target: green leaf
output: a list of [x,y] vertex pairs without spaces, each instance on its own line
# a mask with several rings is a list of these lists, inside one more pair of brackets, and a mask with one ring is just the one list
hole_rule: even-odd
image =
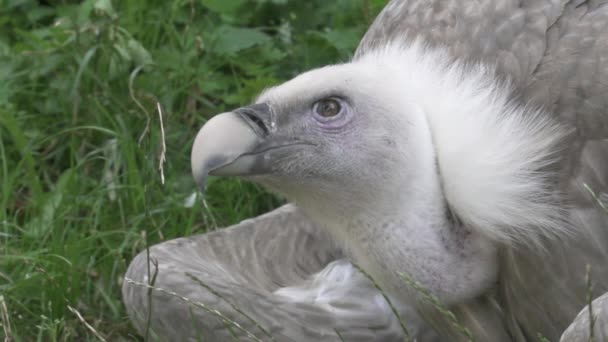
[[216,40],[213,49],[214,52],[220,54],[232,54],[259,44],[267,42],[271,39],[269,36],[259,30],[247,28],[239,28],[228,26],[224,26],[216,31]]
[[36,7],[29,9],[27,12],[27,16],[30,21],[30,22],[34,23],[46,18],[50,17],[55,14],[55,11],[50,8],[44,7]]
[[[9,103],[9,98],[12,93],[12,84],[11,80],[13,72],[14,67],[12,61],[8,58],[0,58],[0,102],[0,106],[5,105]],[[0,41],[0,57],[3,55],[3,45]]]
[[127,49],[129,52],[129,54],[138,66],[142,65],[146,66],[149,65],[154,64],[151,54],[145,49],[141,43],[134,39],[130,39],[127,44]]
[[371,8],[370,8],[373,12],[375,14],[379,13],[387,4],[388,0],[371,0],[369,5],[370,5]]
[[124,45],[124,41],[121,41],[118,43],[113,44],[113,46],[115,50],[122,59],[130,62],[132,59],[130,54],[126,47],[122,45]]
[[94,8],[96,12],[102,15],[105,15],[113,19],[117,18],[117,15],[112,5],[112,4],[111,0],[97,0],[94,5]]
[[221,14],[228,15],[235,13],[238,8],[242,6],[245,0],[202,0],[203,5],[209,9],[216,12]]
[[28,177],[28,181],[33,193],[33,196],[36,196],[42,192],[39,180],[37,174],[37,169],[36,160],[31,152],[32,150],[31,144],[33,139],[29,139],[26,135],[20,123],[15,115],[16,113],[0,108],[0,126],[7,130],[11,137],[13,145],[15,146],[17,151],[20,151],[22,159],[23,159]]
[[90,15],[93,11],[94,7],[94,0],[86,0],[80,4],[76,12],[76,23],[80,26],[82,26],[90,22]]
[[65,194],[73,173],[71,169],[66,169],[60,177],[56,184],[54,189],[50,193],[46,193],[42,195],[44,199],[40,202],[43,202],[40,213],[28,222],[25,227],[25,234],[32,238],[41,238],[51,230],[57,215],[56,214],[57,210],[62,203]]
[[325,32],[323,35],[324,38],[339,51],[342,53],[351,53],[356,47],[361,37],[359,36],[361,35],[359,31],[355,29],[336,29]]
[[277,5],[283,5],[287,4],[288,0],[257,0],[258,3],[271,3]]

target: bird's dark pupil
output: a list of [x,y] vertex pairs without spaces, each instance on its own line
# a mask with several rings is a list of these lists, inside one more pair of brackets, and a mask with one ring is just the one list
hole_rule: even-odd
[[337,115],[340,109],[339,104],[334,100],[325,100],[327,101],[323,101],[321,114],[324,116],[329,117]]

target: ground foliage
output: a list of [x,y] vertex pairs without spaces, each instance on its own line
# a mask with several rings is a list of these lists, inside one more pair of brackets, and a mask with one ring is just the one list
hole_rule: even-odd
[[[236,180],[211,180],[206,209],[197,196],[189,165],[190,146],[197,130],[209,116],[247,103],[261,90],[315,66],[347,60],[370,22],[386,0],[200,0],[58,1],[0,0],[0,298],[1,338],[8,336],[16,341],[51,341],[96,340],[93,329],[109,341],[136,339],[121,303],[120,290],[123,274],[131,258],[148,244],[215,229],[271,209],[282,202],[255,186]],[[164,185],[158,165],[163,154],[167,160],[163,165]],[[92,326],[89,330],[77,316],[76,311]]]

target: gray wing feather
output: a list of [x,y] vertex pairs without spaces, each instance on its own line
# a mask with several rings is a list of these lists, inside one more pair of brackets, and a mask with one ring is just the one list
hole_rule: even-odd
[[363,38],[355,54],[355,58],[396,39],[407,41],[421,39],[432,46],[445,46],[455,59],[476,61],[496,65],[500,73],[507,74],[518,86],[525,84],[527,78],[536,68],[543,58],[547,42],[545,32],[559,19],[567,0],[481,0],[471,1],[449,0],[393,0],[381,12]]
[[[577,315],[573,323],[565,331],[560,340],[562,342],[585,342],[594,340],[595,341],[608,341],[608,292],[594,300],[591,304],[591,311],[588,305]],[[593,327],[593,335],[594,339],[590,338],[591,327]],[[590,318],[590,313],[594,320],[592,325]]]
[[596,191],[607,191],[608,187],[608,23],[608,0],[592,1],[572,1],[567,4],[558,20],[553,24],[546,34],[547,46],[544,56],[536,70],[530,77],[525,92],[530,101],[544,106],[557,115],[563,124],[569,126],[574,132],[568,145],[564,166],[565,188],[578,208],[589,208],[596,205],[587,190],[582,187],[583,182]]
[[[153,287],[173,291],[178,295],[218,311],[262,340],[293,341],[340,341],[337,331],[348,341],[380,340],[384,341],[403,340],[402,331],[395,317],[387,311],[386,304],[378,300],[380,295],[369,281],[358,273],[344,281],[353,287],[328,303],[317,304],[312,301],[296,300],[274,293],[285,286],[306,287],[312,274],[321,270],[329,263],[340,258],[341,253],[327,236],[293,205],[286,205],[269,213],[216,232],[168,241],[150,248],[150,259],[144,250],[133,260],[126,274],[127,278],[139,283],[148,283],[148,260],[153,260],[158,264],[150,263],[151,273],[158,268]],[[239,340],[252,340],[250,335],[224,322],[215,315],[168,294],[156,291],[149,292],[146,287],[126,281],[123,286],[123,298],[129,314],[139,331],[144,335],[150,311],[150,328],[160,340],[196,341],[199,336],[204,340],[224,341],[235,337]],[[405,312],[406,318],[416,317]],[[337,263],[349,263],[343,259]]]

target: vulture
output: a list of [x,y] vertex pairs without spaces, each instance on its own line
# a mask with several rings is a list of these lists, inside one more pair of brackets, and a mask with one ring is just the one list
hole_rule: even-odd
[[195,136],[191,158],[194,181],[204,190],[207,176],[242,176],[286,198],[289,203],[268,213],[221,230],[160,243],[137,255],[128,268],[122,294],[130,319],[141,334],[151,339],[174,341],[415,341],[575,341],[607,337],[608,311],[608,215],[605,209],[608,185],[608,0],[391,0],[376,18],[349,62],[318,68],[266,89],[251,104],[210,118]]

